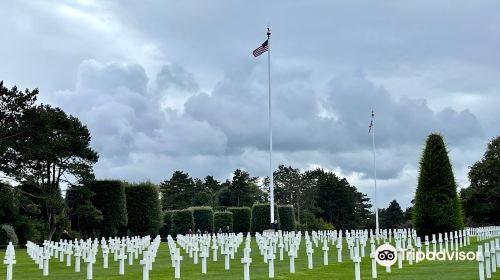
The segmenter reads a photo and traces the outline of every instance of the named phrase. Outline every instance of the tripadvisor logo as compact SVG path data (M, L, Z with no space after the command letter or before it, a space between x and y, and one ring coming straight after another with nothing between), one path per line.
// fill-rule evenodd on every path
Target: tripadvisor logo
M458 252L454 251L448 251L430 252L426 253L418 251L416 252L404 250L405 253L401 254L402 260L409 259L420 261L424 260L433 261L454 261L471 261L478 260L476 252L471 251L467 252L463 251ZM376 249L375 255L376 261L379 265L387 267L388 266L392 266L397 260L398 256L396 248L391 245L387 244L383 244Z
M379 265L387 267L392 266L397 260L396 248L391 245L387 244L382 244L384 245L379 246L376 251L375 254L376 261Z

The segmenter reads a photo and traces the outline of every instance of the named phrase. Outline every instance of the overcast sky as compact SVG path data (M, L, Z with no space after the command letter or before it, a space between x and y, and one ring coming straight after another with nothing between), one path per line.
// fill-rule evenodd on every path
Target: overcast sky
M426 136L434 131L444 135L459 187L468 186L467 173L470 165L481 158L489 139L499 134L500 112L500 38L499 1L228 1L152 1L48 1L0 0L0 78L9 87L40 88L40 101L61 107L87 124L92 134L92 145L101 156L95 168L96 177L139 181L148 179L157 183L169 178L174 170L183 170L195 177L213 175L221 180L228 178L236 168L247 170L254 176L267 176L268 170L267 56L253 58L252 51L264 41L267 24L271 25L274 140L274 165L284 164L303 169L322 167L343 176L369 196L373 197L373 170L371 137L368 133L371 109L375 110L379 207L385 207L395 198L405 207L409 205L416 188L418 165Z

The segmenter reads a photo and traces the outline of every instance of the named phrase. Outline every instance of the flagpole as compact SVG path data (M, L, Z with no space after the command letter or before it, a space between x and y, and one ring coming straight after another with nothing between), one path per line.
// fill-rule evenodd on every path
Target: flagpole
M275 220L274 213L274 191L273 179L272 156L272 112L271 107L272 109L271 92L271 83L270 60L270 55L271 51L270 42L270 36L271 34L269 26L267 33L268 39L268 80L269 102L268 100L269 108L269 160L270 194L270 216L271 224L273 224Z
M376 164L375 143L375 125L373 121L374 119L374 113L372 109L372 128L371 126L372 132L372 142L373 158L373 162L374 182L374 204L376 223L376 237L379 233L379 219L378 215L377 198L377 181Z

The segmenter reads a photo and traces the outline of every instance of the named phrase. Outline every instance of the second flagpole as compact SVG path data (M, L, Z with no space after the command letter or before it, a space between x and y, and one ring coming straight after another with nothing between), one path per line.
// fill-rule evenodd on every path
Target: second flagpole
M270 219L271 225L275 222L274 210L274 187L273 183L272 152L272 112L271 83L270 60L270 55L271 51L270 44L270 36L271 34L269 26L267 33L268 39L268 78L269 100L268 102L269 106L269 156L270 190Z

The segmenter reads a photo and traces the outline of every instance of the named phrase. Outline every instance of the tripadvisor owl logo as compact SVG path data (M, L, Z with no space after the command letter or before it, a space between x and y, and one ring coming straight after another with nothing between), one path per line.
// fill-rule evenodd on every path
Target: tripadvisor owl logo
M387 244L382 244L384 245L379 246L375 252L375 255L376 261L379 265L384 266L386 267L391 266L397 261L397 257L396 248L391 245Z

